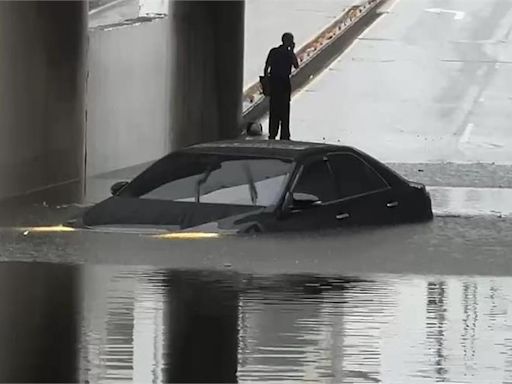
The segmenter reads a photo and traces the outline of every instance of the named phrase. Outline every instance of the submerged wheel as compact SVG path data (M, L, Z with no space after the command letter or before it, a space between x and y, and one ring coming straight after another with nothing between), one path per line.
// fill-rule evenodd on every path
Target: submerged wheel
M244 232L244 233L249 234L253 234L260 233L262 232L261 228L257 225L250 225Z

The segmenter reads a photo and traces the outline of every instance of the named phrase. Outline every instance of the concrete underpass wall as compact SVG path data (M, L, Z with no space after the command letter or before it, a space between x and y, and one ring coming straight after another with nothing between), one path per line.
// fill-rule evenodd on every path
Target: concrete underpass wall
M85 73L86 24L87 20L86 5L82 2L0 1L0 198L8 197L50 188L70 187L65 199L80 199L83 191L81 180L83 178Z
M89 55L89 69L87 99L87 175L91 176L121 168L153 160L168 152L169 146L169 67L169 20L165 18L112 28L90 30Z

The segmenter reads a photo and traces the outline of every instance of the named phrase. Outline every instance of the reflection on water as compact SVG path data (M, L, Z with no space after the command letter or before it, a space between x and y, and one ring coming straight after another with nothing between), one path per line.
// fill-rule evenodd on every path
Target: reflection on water
M512 382L512 326L508 312L512 299L511 278L367 275L361 277L298 275L253 275L229 272L163 270L149 267L99 266L0 262L0 299L3 305L0 314L0 382L129 382L236 382L301 380L310 382L377 383L427 383L438 382L481 383Z
M41 264L36 266L28 263L0 263L0 382L72 382L77 380L80 318L80 279L78 267L63 265Z

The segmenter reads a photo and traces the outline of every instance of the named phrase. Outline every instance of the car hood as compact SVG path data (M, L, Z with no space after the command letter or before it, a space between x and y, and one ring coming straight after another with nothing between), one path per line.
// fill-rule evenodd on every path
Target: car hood
M258 206L235 205L168 201L141 199L132 198L112 197L88 209L81 218L80 224L86 227L128 227L164 227L170 229L185 229L200 226L204 224L221 221L229 226L235 226L239 220L243 221L244 218L261 212L266 208ZM232 217L237 220L225 220Z

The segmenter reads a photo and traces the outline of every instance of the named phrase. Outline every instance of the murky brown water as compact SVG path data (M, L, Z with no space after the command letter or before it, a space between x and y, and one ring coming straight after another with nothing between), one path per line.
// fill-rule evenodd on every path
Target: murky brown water
M187 241L153 239L143 235L84 232L44 233L24 233L14 226L56 224L66 216L66 211L28 208L28 214L0 215L0 304L0 382L89 382L94 383L155 382L270 382L299 381L319 383L512 383L512 322L509 315L512 301L512 222L507 216L439 217L427 224L281 235L268 235Z
M512 345L510 311L512 300L512 277L470 277L370 274L356 276L299 274L249 274L230 271L180 270L143 266L84 265L0 262L0 338L0 381L22 381L155 382L280 382L292 380L312 382L361 383L497 383L512 382Z

